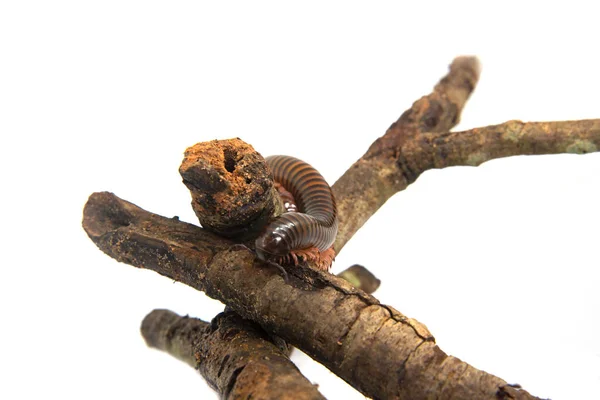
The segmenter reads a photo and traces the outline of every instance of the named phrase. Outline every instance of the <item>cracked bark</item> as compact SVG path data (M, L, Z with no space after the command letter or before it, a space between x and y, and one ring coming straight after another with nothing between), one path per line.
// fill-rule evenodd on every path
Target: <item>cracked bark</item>
M169 310L154 310L144 318L141 328L142 335L149 346L162 350L187 363L199 371L213 389L217 391L225 399L247 398L260 399L323 399L322 395L298 370L288 357L292 349L281 339L270 335L254 322L243 319L233 311L227 309L209 323L195 318L181 317ZM361 286L372 292L379 286L380 281L362 266L354 265L339 274L345 279L350 278L357 286Z
M422 398L433 395L445 396L447 391L458 391L454 384L441 385L445 378L453 375L456 368L467 368L470 381L463 385L455 398L481 397L484 392L488 398L495 398L496 394L511 389L500 379L477 370L442 352L435 344L425 326L389 307L380 305L376 299L342 279L327 273L301 267L289 268L290 281L285 283L278 270L259 261L248 248L212 234L196 226L150 213L109 193L96 193L91 196L84 210L84 225L91 239L106 253L117 260L139 267L147 268L203 291L228 305L243 317L257 322L267 331L279 336L308 354L368 396L376 398ZM525 391L517 391L518 398L528 398Z
M307 268L289 267L290 281L285 283L277 270L258 261L250 249L189 224L151 214L109 193L96 193L91 196L84 210L84 227L93 241L105 252L120 261L150 269L196 288L225 303L244 317L256 321L267 331L279 336L301 349L366 395L376 398L533 398L527 392L494 376L478 370L439 349L425 326L390 307L379 304L376 299L337 277ZM448 75L436 87L432 94L417 101L368 151L334 186L340 209L340 235L335 245L338 252L362 224L394 193L403 189L427 169L453 165L476 165L489 159L511 155L596 151L600 143L600 134L597 120L568 122L522 124L514 122L462 133L446 133L458 120L460 111L477 80L478 68L475 59L462 57L454 61Z

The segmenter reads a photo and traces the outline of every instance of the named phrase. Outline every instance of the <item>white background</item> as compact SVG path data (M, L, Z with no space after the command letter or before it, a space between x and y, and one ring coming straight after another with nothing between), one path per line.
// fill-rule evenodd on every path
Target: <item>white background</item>
M263 154L289 154L308 161L333 183L413 101L430 91L455 56L474 53L484 66L479 86L465 108L459 130L517 119L530 121L600 118L599 34L597 10L571 1L562 5L471 4L455 2L402 5L398 2L327 2L219 2L117 1L3 1L0 6L0 93L2 252L0 276L0 397L5 399L78 398L218 398L192 368L158 351L148 349L139 334L139 323L152 308L165 308L209 320L224 307L203 294L153 273L117 263L99 251L80 228L82 207L91 192L108 190L150 211L196 223L178 168L185 148L197 142L220 138L241 137ZM334 274L354 263L365 264L384 282L375 296L427 325L444 351L542 396L556 399L595 398L600 388L600 298L599 248L600 154L521 157L492 161L478 168L459 167L427 172L405 191L392 198L353 239L335 261ZM331 399L362 399L359 393L298 352L293 357L305 374Z

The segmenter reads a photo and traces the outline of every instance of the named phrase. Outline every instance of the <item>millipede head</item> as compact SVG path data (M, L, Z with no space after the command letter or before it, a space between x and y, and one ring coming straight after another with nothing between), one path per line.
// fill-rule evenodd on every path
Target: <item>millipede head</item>
M267 230L267 231L257 238L255 242L255 248L257 256L262 260L265 261L285 256L290 253L291 250L288 244L280 234L279 232L275 231L275 232Z

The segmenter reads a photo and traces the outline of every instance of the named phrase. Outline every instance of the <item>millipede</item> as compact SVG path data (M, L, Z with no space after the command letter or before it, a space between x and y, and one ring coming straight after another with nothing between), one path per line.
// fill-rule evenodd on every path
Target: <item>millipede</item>
M267 157L266 161L271 171L280 195L286 206L287 211L269 223L262 234L256 239L255 246L258 257L263 260L298 264L298 258L310 261L314 261L321 269L328 270L334 257L335 253L332 247L337 233L338 223L336 204L331 188L321 174L309 164L296 158L289 156L276 155Z

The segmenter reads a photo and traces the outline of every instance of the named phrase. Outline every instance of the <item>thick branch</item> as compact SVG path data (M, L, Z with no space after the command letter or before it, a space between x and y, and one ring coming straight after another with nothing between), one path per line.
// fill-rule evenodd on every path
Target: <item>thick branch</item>
M310 383L287 357L287 349L276 346L265 332L253 322L241 318L234 312L225 312L216 316L210 324L195 318L181 317L169 310L154 310L142 321L141 332L148 345L167 352L199 370L212 387L220 393L224 399L324 399L315 386Z
M288 358L292 348L279 338L270 336L255 323L242 318L234 311L228 310L216 316L211 323L192 318L182 317L168 310L153 310L142 322L141 331L142 335L149 346L162 350L198 369L213 388L225 398L279 399L322 398L314 386L307 381ZM338 275L370 293L378 288L380 281L365 268L359 265L353 265Z
M269 220L283 211L283 205L273 185L272 177L262 157L249 145L238 139L229 139L199 143L187 149L180 170L182 177L192 196L192 206L204 227L220 235L241 240L253 239ZM234 362L230 355L238 350L234 341L214 341L215 351L211 351L206 347L203 355L210 353L213 357L203 357L204 365L215 365L220 367L202 369L203 375L222 393L229 387L233 387L237 375L233 376L225 374L217 376L211 375L211 371L222 370L222 365ZM351 279L354 285L372 292L379 286L379 281L363 267L355 266L343 272L347 280ZM253 330L245 332L251 324L247 321L230 315L227 326L229 331L234 330L237 335L247 336L255 334ZM280 368L279 357L266 357L260 361L271 377L277 375ZM262 354L263 341L249 341L244 348L247 353L253 353L252 346L257 346L254 353ZM262 397L267 396L260 379L246 379L256 383ZM270 395L276 398L285 391L277 390ZM290 387L288 393L298 392ZM169 331L168 325L161 331ZM269 361L274 359L275 365L271 365ZM252 389L248 387L244 387L245 392ZM154 328L161 328L155 323ZM292 382L284 378L284 382Z
M117 259L148 268L207 292L211 296L224 302L243 316L258 322L266 330L282 337L303 350L368 396L391 398L530 398L529 394L443 353L423 325L378 302L372 297L333 276L308 269L291 268L289 285L284 283L277 271L257 261L251 251L244 247L213 236L195 227L148 213L110 194L94 194L86 206L83 226L100 248ZM460 112L477 79L478 67L473 58L459 58L452 64L450 72L438 85L432 94L416 102L334 186L340 208L340 236L336 245L338 251L364 222L394 193L403 189L427 169L455 165L477 165L489 159L520 154L539 154L563 152L589 152L598 150L598 121L523 124L516 122L459 133L446 133L458 120Z
M427 132L439 133L447 131L458 123L463 106L476 85L479 75L479 63L475 57L457 57L451 65L449 73L438 83L432 93L416 101L396 122L392 124L383 137L378 138L371 146L365 155L347 170L332 187L337 202L340 224L334 247L338 253L356 232L392 195L404 189L417 178L418 174L406 160L401 150L404 145L420 133Z
M337 276L305 268L290 268L290 282L286 284L277 269L259 262L251 250L215 236L193 225L149 213L109 193L96 193L91 196L84 210L84 229L100 249L116 259L138 267L147 268L203 291L228 305L242 316L257 322L267 331L279 336L305 352L368 396L376 398L422 398L439 397L451 399L508 397L508 393L515 398L532 398L527 392L515 389L499 378L478 370L439 350L425 326L387 306L380 305L377 300Z

